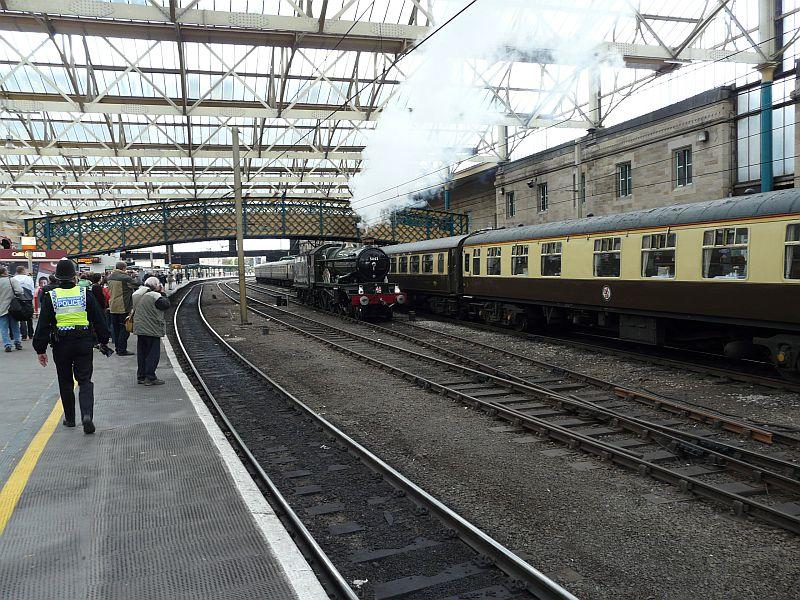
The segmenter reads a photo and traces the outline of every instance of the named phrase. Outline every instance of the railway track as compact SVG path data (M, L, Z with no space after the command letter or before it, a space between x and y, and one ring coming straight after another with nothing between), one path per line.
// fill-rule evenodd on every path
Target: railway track
M201 307L202 286L196 286L185 295L174 314L173 328L184 357L219 421L262 489L282 515L333 598L406 598L412 600L486 598L520 600L533 598L570 600L574 597L400 474L279 386L232 347L209 324Z
M648 391L622 385L544 361L525 356L498 346L484 343L407 321L395 320L385 325L362 322L364 326L405 339L457 359L471 358L473 363L488 369L499 354L511 360L503 366L507 369L516 368L516 372L504 371L502 376L512 379L521 379L527 382L534 381L553 391L567 391L570 396L590 400L594 403L620 411L642 415L641 410L645 407L652 409L647 415L651 420L658 420L665 412L667 417L680 417L693 428L699 423L710 427L748 436L755 440L770 444L775 443L786 444L800 448L800 437L779 429L766 427L687 402ZM285 297L287 290L277 290L248 283L249 288L273 297ZM295 300L289 300L295 305L309 308ZM336 315L346 321L353 322L350 318Z
M727 360L715 355L686 349L649 347L643 347L639 351L620 346L625 342L599 336L590 336L584 333L582 336L562 337L523 332L472 321L465 321L438 315L425 315L429 319L475 329L508 335L535 342L544 342L556 345L592 351L645 363L709 375L723 379L758 385L770 388L800 393L800 382L770 374L774 369L771 364L752 361L743 361L731 367Z
M573 393L577 384L559 384L552 378L522 378L445 348L421 353L420 341L404 335L391 342L386 341L393 333L387 328L372 325L373 333L365 336L362 323L352 323L358 331L273 306L252 297L251 310L288 328L415 383L421 387L440 393L510 422L514 426L582 450L639 473L672 484L683 491L728 507L736 515L753 517L800 534L800 466L780 453L767 453L746 447L737 437L721 429L723 422L718 420L719 430L701 430L697 433L675 428L678 422L651 420L621 412L612 404ZM775 443L777 439L764 429L758 436L752 426L735 433L746 433L755 439ZM235 290L219 288L232 300L236 302ZM792 450L787 440L779 439L782 448ZM375 328L386 337L374 336ZM735 423L726 420L725 426L731 428ZM685 423L692 415L681 415Z

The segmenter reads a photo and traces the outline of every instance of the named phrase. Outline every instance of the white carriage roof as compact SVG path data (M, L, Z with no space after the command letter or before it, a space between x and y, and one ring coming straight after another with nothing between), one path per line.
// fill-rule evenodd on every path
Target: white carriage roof
M350 199L349 181L362 167L367 135L420 59L413 49L441 25L441 0L18 0L3 0L0 8L0 211L63 212L161 200L229 197L232 193L231 126L240 129L245 194ZM545 47L523 53L511 51L494 61L474 60L472 76L491 101L503 103L512 159L583 134L587 128L616 123L720 84L742 84L759 78L754 66L770 61L788 65L795 59L798 1L783 0L781 14L771 22L773 34L760 33L758 3L746 0L676 1L633 0L606 32L596 51L619 54L619 62L596 81ZM496 127L466 132L463 140L476 162L501 160ZM528 0L553 10L566 5L564 22L589 0L558 3ZM494 0L461 1L469 11L491 10Z
M434 252L457 247L463 240L465 247L497 243L510 243L529 240L561 238L645 229L669 228L683 225L722 222L781 215L795 215L800 217L800 190L788 189L703 202L661 207L618 214L583 218L536 225L491 230L472 234L397 245L384 248L387 254Z

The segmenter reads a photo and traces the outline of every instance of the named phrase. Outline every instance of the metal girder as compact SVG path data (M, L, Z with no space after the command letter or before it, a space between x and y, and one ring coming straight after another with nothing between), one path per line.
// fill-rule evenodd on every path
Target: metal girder
M147 200L162 200L164 201L182 199L190 199L194 197L193 193L188 191L183 193L155 194L148 194L144 192L138 193L108 194L107 200L112 201ZM43 193L31 193L29 194L15 194L13 199L26 200L52 200L59 201L70 200L78 202L84 202L87 200L79 196L67 194L55 194L51 196ZM313 193L294 194L296 196L311 199L348 199L352 196L348 193L334 192L329 194ZM219 198L218 194L200 194L198 191L197 198Z
M180 34L184 42L231 43L264 46L298 47L373 52L400 53L429 32L429 28L424 26L368 22L356 22L338 19L319 19L300 16L266 15L255 13L188 9L177 15L174 23L158 7L89 0L6 0L7 9L23 14L0 14L0 28L28 32L42 32L42 26L33 14L46 14L55 33L171 41L178 41L175 24L180 25Z
M184 116L182 109L175 106L181 99L170 102L156 98L118 98L107 96L100 102L84 102L82 111L77 100L71 102L55 94L6 92L7 98L0 99L0 109L23 112L82 112L86 114L115 115ZM294 120L377 122L382 109L376 108L365 111L345 109L338 105L318 105L308 108L272 109L258 102L226 101L207 101L187 111L189 116L226 117L231 118L256 118ZM576 119L565 120L537 118L530 121L533 127L555 126L569 128L585 128L592 125L587 121ZM531 115L508 115L500 120L499 125L520 126L520 119Z
M76 158L81 157L171 157L186 158L190 157L188 150L184 150L165 148L141 148L117 150L110 148L81 146L73 148L53 147L43 147L38 149L31 147L16 147L12 148L0 147L0 156L59 156ZM270 159L303 160L313 159L324 160L348 160L359 161L363 158L361 151L333 151L329 152L319 151L287 150L283 151L275 150L266 151L246 150L241 153L243 159L253 159L257 158ZM204 150L194 150L192 155L197 158L230 158L230 152L226 150Z
M147 175L139 176L135 174L125 175L78 174L77 178L67 183L71 184L88 182L93 183L118 184L133 183L140 184L151 183L155 184L164 183L170 184L193 183L191 176L177 174L166 176ZM296 183L336 185L346 185L348 181L347 177L335 176L331 177L275 176L258 176L250 179L250 183ZM0 173L0 183L62 183L64 177L53 175L48 175L29 173L15 179L10 175ZM195 177L198 183L209 183L233 181L229 173Z

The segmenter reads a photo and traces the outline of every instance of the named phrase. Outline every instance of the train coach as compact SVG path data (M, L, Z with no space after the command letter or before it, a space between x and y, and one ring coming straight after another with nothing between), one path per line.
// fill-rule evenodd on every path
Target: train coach
M256 281L259 283L270 284L274 284L286 286L291 286L294 279L294 266L295 256L286 256L277 261L256 265L254 269Z
M572 328L648 344L700 348L738 358L769 357L782 373L796 379L800 367L800 190L785 190L732 198L530 226L484 231L460 236L385 247L392 278L404 289L413 305L423 305L435 313L525 329Z

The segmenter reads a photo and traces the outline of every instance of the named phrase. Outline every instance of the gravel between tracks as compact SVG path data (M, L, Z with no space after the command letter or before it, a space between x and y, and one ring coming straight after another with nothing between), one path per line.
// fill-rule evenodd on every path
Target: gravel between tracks
M583 599L730 599L749 598L794 599L800 582L800 538L760 524L738 522L705 502L684 500L674 489L547 442L521 443L520 434L491 430L504 424L421 389L270 323L266 337L259 330L265 321L253 315L253 326L242 328L234 324L239 311L227 299L212 300L207 287L203 307L210 321L230 342L285 387L409 477Z

